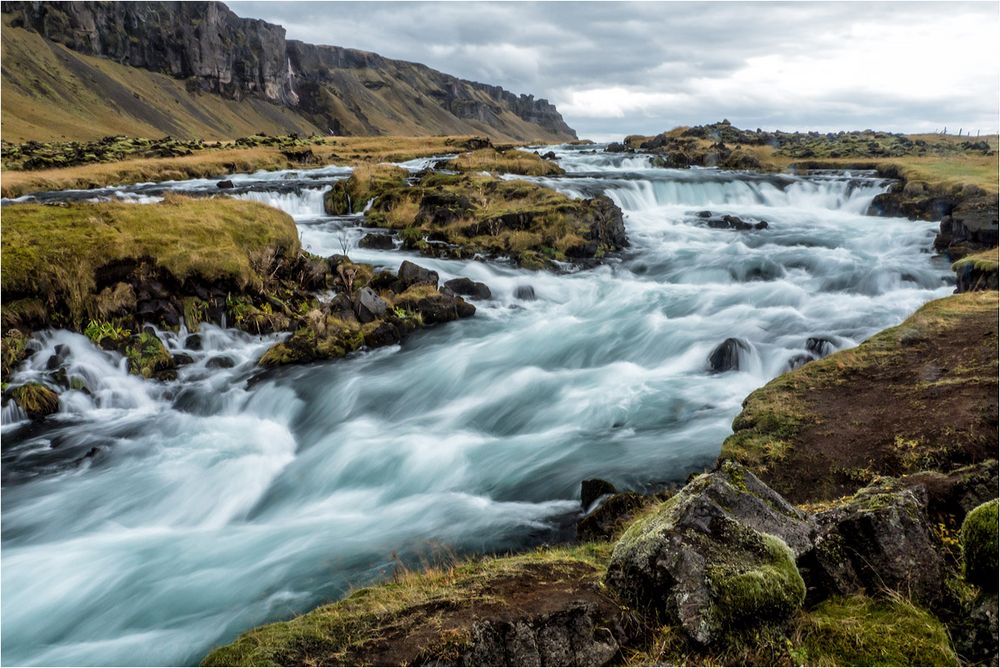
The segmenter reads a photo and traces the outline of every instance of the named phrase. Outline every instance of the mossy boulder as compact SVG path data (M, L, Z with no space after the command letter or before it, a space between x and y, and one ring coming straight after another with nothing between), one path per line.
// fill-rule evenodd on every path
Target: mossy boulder
M59 405L59 398L57 393L45 385L35 382L31 382L12 388L9 393L12 400L32 419L41 419L58 411Z
M805 597L805 585L795 565L796 554L808 549L811 524L805 515L785 502L744 467L727 462L721 470L699 476L669 500L634 523L615 545L606 579L609 587L630 603L679 625L690 638L703 645L718 642L732 629L764 625L781 625L797 611Z
M998 588L998 500L994 499L979 506L970 512L963 523L961 531L961 538L965 578L970 582L989 592L996 593Z
M362 211L370 199L380 193L404 186L408 171L393 165L372 163L355 163L351 177L336 182L324 197L324 208L329 215L348 215Z
M934 606L942 599L946 570L941 550L933 538L927 515L927 496L922 487L907 485L899 480L884 478L815 515L817 530L813 539L814 545L798 562L809 587L810 600L820 600L833 596L859 593L880 596L896 592L927 606Z
M129 372L147 378L167 379L175 376L175 364L173 358L163 343L153 332L144 331L130 339L129 343L124 348L124 352L129 364Z

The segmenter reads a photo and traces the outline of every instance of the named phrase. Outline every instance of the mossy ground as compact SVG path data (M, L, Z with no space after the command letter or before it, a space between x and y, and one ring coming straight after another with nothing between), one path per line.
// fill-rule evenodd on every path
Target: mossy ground
M721 457L742 462L792 502L803 503L836 498L864 486L877 475L897 475L927 469L944 470L995 456L996 442L997 344L998 296L995 290L957 295L926 304L901 325L881 332L854 349L842 351L780 376L746 398L742 413L733 421L734 434L724 442Z
M389 582L356 591L337 603L324 606L289 621L267 625L245 633L235 641L208 654L202 665L348 665L367 662L393 665L420 657L431 661L450 656L453 661L468 639L469 623L479 615L494 614L508 606L514 592L564 592L583 587L596 587L602 568L606 565L609 553L608 544L590 544L564 548L549 548L506 557L482 557L447 567L430 568L416 572L402 570ZM534 603L545 605L543 595Z
M953 263L952 270L956 272L960 272L970 265L977 271L986 273L989 272L997 272L1000 265L1000 259L997 248L993 248L969 255Z
M535 153L514 149L510 149L501 152L493 148L485 148L461 154L445 164L445 168L465 172L486 172L498 174L513 174L533 176L546 176L563 174L564 170L555 163L549 160L545 160Z
M102 319L96 277L102 268L147 260L168 272L180 284L194 278L207 282L220 282L243 288L260 288L265 281L261 262L274 255L293 256L299 252L299 240L293 220L285 213L257 203L228 199L194 199L172 196L159 204L139 206L122 203L74 204L69 206L17 205L4 208L4 241L2 251L2 285L6 308L13 303L40 301L44 308L53 309L65 322L57 323L79 331L90 318Z

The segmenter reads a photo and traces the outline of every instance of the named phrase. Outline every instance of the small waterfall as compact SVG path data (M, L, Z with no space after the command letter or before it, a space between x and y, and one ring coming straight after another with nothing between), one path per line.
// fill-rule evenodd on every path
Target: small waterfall
M294 218L320 216L325 214L324 201L324 195L331 187L327 186L322 188L306 188L298 192L252 191L239 194L232 196L237 199L259 202L286 212Z

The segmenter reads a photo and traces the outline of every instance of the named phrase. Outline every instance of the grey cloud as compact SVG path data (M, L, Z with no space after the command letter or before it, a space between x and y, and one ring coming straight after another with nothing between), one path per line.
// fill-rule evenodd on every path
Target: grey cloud
M996 132L999 71L995 56L983 63L972 48L984 38L995 40L999 21L994 3L728 3L675 2L657 3L553 2L548 3L384 2L234 2L229 5L240 15L284 24L290 38L375 51L387 57L416 61L457 76L501 85L512 91L545 97L556 103L581 136L615 136L635 132L656 132L674 125L716 121L723 117L746 126L825 129L874 127L898 130L926 130L945 123ZM779 64L804 57L824 62L862 62L858 72L842 71L822 89L827 72L805 77L799 94L792 85L770 95L768 90L741 90L737 85L754 59L770 58ZM945 71L914 78L913 88L874 93L871 82L908 74L910 54L885 53L882 36L913 33L913 39L902 48L955 62L958 74L977 67L985 84L958 86ZM576 95L596 90L614 91L601 100L603 106L615 107L614 97L673 95L684 104L653 104L639 109L630 101L620 115L613 109L602 116L572 103ZM938 26L949 21L950 31L938 33Z

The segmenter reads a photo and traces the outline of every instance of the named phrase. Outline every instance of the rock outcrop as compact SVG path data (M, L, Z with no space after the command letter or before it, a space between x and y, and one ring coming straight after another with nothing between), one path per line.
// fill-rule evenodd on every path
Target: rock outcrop
M556 140L575 139L575 134L551 103L528 95L516 95L499 87L463 80L418 64L384 58L377 54L333 46L319 46L285 39L285 28L261 20L240 18L220 2L142 2L128 3L84 2L8 2L1 5L10 29L25 28L80 53L107 58L124 65L185 80L190 90L215 94L230 100L258 99L295 112L299 119L285 119L293 131L307 125L337 135L406 134L461 134L484 133L521 140L545 139ZM158 119L154 109L147 114L149 122L163 126L163 132L174 133L179 129L169 122L170 111L162 108ZM9 69L18 65L12 61L4 66L5 86Z

